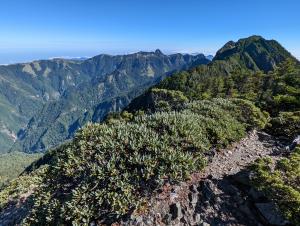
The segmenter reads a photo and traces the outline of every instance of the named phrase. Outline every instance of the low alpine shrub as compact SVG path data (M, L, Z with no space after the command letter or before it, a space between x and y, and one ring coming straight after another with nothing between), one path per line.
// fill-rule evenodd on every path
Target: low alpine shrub
M35 174L43 167L43 170L32 183L34 187L30 192L31 208L27 215L22 221L22 225L59 225L63 224L88 225L91 221L108 222L141 207L154 190L160 187L166 182L175 183L188 179L193 172L203 169L206 162L204 153L209 151L212 147L224 147L232 142L237 141L244 136L248 127L258 125L249 121L258 115L259 110L249 106L247 116L250 118L240 117L241 112L245 109L244 105L250 106L250 103L242 104L236 100L235 102L221 99L215 99L210 101L198 101L184 104L182 109L177 111L159 112L150 115L144 114L122 114L101 124L89 124L78 132L73 141L62 146L53 151L40 161L35 162L33 166L28 168L28 174L18 178L26 182L14 181L14 187L23 183L29 187L28 175ZM8 199L12 196L16 199L27 191L23 189L10 195L5 188L0 194L3 198L0 205L6 206Z

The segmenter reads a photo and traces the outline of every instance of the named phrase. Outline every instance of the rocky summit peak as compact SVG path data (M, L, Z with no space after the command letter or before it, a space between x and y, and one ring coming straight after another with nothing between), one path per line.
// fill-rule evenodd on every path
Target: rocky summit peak
M236 42L232 41L227 42L216 54L213 60L225 60L233 62L237 62L240 66L245 67L252 70L260 70L266 72L270 71L275 69L278 64L288 58L293 58L293 56L276 41L272 40L267 40L262 37L257 35L254 35L246 38L240 39Z
M162 55L163 54L160 49L156 49L155 52L155 54L160 55Z

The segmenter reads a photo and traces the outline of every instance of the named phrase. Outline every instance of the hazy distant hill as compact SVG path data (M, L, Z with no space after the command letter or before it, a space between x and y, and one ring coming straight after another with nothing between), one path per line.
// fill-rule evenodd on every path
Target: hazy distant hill
M108 111L121 109L128 104L130 100L145 89L154 84L171 72L185 69L210 62L201 54L195 56L178 54L164 55L160 50L153 52L141 52L133 54L112 56L104 54L83 61L59 59L36 61L31 63L0 66L0 122L0 151L8 150L16 140L17 142L12 149L24 150L28 152L45 150L71 137L78 128L88 121L100 121Z
M214 56L212 55L207 55L206 58L211 61L213 60Z

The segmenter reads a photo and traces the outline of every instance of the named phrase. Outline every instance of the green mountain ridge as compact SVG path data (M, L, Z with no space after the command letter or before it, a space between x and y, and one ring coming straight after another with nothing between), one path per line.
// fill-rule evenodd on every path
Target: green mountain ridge
M0 109L0 150L5 151L12 147L17 137L22 138L22 141L16 143L13 149L17 148L22 152L23 145L26 151L30 150L35 151L42 147L49 148L47 141L37 141L36 137L48 136L45 132L48 129L44 122L49 118L49 130L50 136L53 136L53 132L58 133L63 129L64 130L63 139L51 138L51 146L57 144L73 134L73 129L69 134L68 130L77 120L85 122L85 120L79 118L87 111L93 109L102 102L106 102L109 98L113 99L133 92L138 87L142 88L144 86L148 87L169 73L187 68L194 63L204 64L209 62L204 55L191 56L179 54L169 55L164 55L159 50L155 52L141 52L133 54L112 56L104 54L82 61L58 59L37 61L29 63L4 66L0 66L0 105L4 106ZM37 124L35 129L37 133L33 135L27 135L30 125L38 120L42 120L44 130ZM55 118L68 113L68 109L74 109L77 108L76 113L72 113L68 119L61 118L54 122ZM47 144L42 144L36 145L38 142ZM27 141L22 142L26 137ZM128 98L132 97L128 94ZM128 103L128 99L124 106ZM106 114L104 110L103 115Z
M241 39L236 42L230 41L223 46L216 54L216 55L213 59L214 61L221 60L231 61L232 63L236 62L244 64L243 66L247 68L255 71L260 70L266 72L274 70L278 64L288 58L295 58L276 41L274 40L266 40L260 36L252 36L248 38Z

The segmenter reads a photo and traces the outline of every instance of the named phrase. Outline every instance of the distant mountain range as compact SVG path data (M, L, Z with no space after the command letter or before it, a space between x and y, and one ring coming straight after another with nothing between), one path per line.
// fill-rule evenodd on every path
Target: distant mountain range
M61 57L53 57L49 59L52 60L56 60L54 59L58 60L60 59L63 60L70 60L79 61L83 61L88 59L91 57L75 57L63 56Z
M206 58L211 61L213 60L214 56L212 55L206 55Z
M104 54L88 59L57 59L36 61L29 63L0 66L0 151L17 150L28 152L40 152L55 146L67 139L71 138L76 130L89 121L97 122L102 120L109 111L119 111L131 101L136 96L171 73L209 62L203 54L195 55L180 54L166 55L159 50L153 52L139 52L134 54L113 56Z

